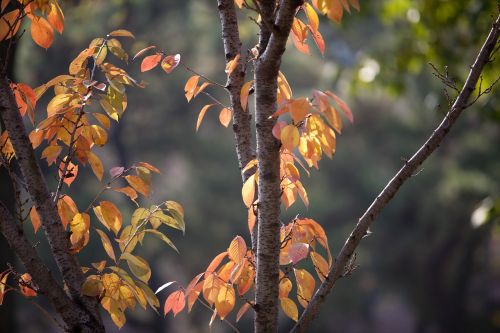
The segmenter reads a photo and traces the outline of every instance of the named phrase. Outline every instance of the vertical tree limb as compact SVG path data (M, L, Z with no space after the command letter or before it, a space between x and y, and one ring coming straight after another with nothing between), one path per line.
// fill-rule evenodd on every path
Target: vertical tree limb
M338 280L343 274L355 249L366 234L371 224L382 210L391 200L400 188L414 173L417 169L439 146L464 109L468 107L468 101L477 84L484 66L490 61L490 57L498 42L500 31L500 16L498 16L491 29L488 36L474 62L465 83L453 105L440 124L417 152L413 155L390 181L359 220L357 224L339 253L326 279L320 286L291 332L304 332L314 318L318 314L319 308Z
M235 69L227 75L226 89L229 93L230 103L233 113L233 130L237 157L243 184L255 170L250 170L242 172L243 168L256 156L252 146L251 123L251 116L249 111L243 109L240 98L241 90L244 84L246 65L246 56L242 54L238 23L234 0L218 0L218 7L222 30L222 34L226 63L230 61L240 54L241 58ZM257 228L255 227L252 235L252 248L256 250L256 234Z
M74 255L70 254L68 238L59 217L56 206L51 197L44 178L36 159L14 97L10 88L8 79L3 74L0 78L0 116L7 130L13 146L20 169L27 186L28 193L38 212L53 255L66 285L71 299L84 308L94 320L96 331L104 331L96 300L82 295L80 291L84 278L79 264Z
M16 222L3 203L0 201L0 230L12 249L18 256L42 294L46 296L55 309L61 316L66 324L68 332L95 332L95 326L94 319L85 311L70 299L61 286L56 281L49 270L44 264L36 252L34 248L24 235L22 228Z
M270 35L268 41L265 39L268 33L266 25L261 25L261 36L260 44L266 43L265 51L261 46L259 56L255 61L255 90L256 110L257 154L259 173L258 196L259 200L257 217L259 222L258 227L256 290L256 307L255 332L278 332L278 304L280 233L280 198L281 194L280 181L280 159L279 155L280 143L271 133L276 120L270 116L277 110L277 79L283 54L297 8L304 3L300 0L283 0L280 4L274 23L274 30ZM275 0L260 1L261 15L267 18L274 17Z

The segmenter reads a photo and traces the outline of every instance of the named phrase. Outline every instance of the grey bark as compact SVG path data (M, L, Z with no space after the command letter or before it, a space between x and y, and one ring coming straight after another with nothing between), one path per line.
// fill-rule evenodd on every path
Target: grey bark
M48 240L51 250L67 288L70 297L87 315L80 318L82 325L94 332L103 332L104 328L100 316L96 299L83 296L80 291L84 278L79 264L75 257L69 250L69 241L58 214L56 206L52 199L36 159L14 97L10 89L8 78L3 75L0 79L0 116L7 130L16 154L16 159L27 187L27 191L39 214L42 226Z
M455 101L442 121L424 144L420 148L404 165L376 198L360 219L339 253L326 279L320 286L291 332L304 332L311 322L318 314L319 308L338 280L343 274L355 249L366 234L371 224L382 210L391 200L400 188L415 172L420 165L438 148L463 110L469 106L468 101L477 84L484 66L491 61L490 57L497 44L500 31L500 16L498 16L491 29L488 36L474 62L464 85Z
M257 154L259 174L258 193L259 202L258 207L258 234L257 249L256 302L255 332L278 332L278 297L279 275L279 260L280 242L279 237L280 223L279 219L281 190L279 169L280 163L279 153L280 143L272 134L272 129L277 119L270 117L277 110L277 79L283 54L297 8L304 3L299 0L282 0L275 16L275 0L260 2L261 15L266 21L272 20L273 27L261 23L260 50L260 55L255 61L255 90Z

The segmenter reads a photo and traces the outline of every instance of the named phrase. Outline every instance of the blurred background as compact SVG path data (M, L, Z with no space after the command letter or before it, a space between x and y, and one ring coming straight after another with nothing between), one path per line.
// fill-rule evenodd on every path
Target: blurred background
M339 281L311 328L310 332L500 332L500 130L500 91L498 87L466 111L441 147L406 184L373 225L371 234L357 250L357 268L350 277ZM448 101L441 82L433 76L430 62L443 71L446 65L450 75L460 87L497 11L496 0L380 0L361 2L362 12L346 16L340 26L322 19L320 28L328 46L323 58L311 43L312 56L302 55L289 44L282 68L297 96L309 96L312 88L332 90L347 101L355 115L354 125L347 124L337 142L337 152L332 161L325 158L304 182L312 202L307 210L299 201L282 215L284 221L298 214L315 219L325 227L333 253L338 251L357 220L391 177L430 134L448 109ZM155 240L146 242L139 252L153 267L152 290L172 279L185 284L198 273L204 271L211 258L225 249L237 233L249 240L232 132L219 124L217 111L209 110L199 131L194 133L199 109L207 102L202 95L188 105L183 92L184 83L191 74L180 67L168 75L158 70L140 74L138 63L131 63L127 69L131 75L150 84L144 89L128 89L128 109L119 125L115 126L110 136L111 143L98 152L107 169L147 160L163 172L154 179L154 194L149 203L175 199L185 206L187 230L185 236L173 230L166 231L180 251L180 255ZM69 63L93 39L118 28L125 28L136 34L136 40L123 42L131 53L153 43L169 53L181 53L183 63L221 83L225 82L224 61L216 1L96 0L63 2L66 19L64 35L56 37L54 45L46 52L24 37L16 52L14 71L15 80L37 86L66 71ZM120 332L207 332L211 313L197 303L192 313L164 318L140 309L127 313L127 322ZM57 328L30 302L9 292L0 311L0 332L56 332ZM82 168L77 180L70 189L79 206L86 206L100 187L88 168ZM255 46L258 31L245 12L240 12L241 34L246 50ZM91 242L79 255L84 264L96 261L103 252L98 237L91 237ZM20 265L1 239L0 244L0 272L7 262ZM492 83L500 74L498 60L483 74L483 88ZM251 316L248 312L236 326L242 332L252 332ZM112 197L123 211L135 209L125 197ZM216 321L210 329L214 332L231 332L229 325ZM5 177L1 181L2 200L9 200ZM40 241L40 253L48 249L40 233L31 237ZM287 331L293 323L283 316L280 329ZM212 89L211 93L226 102L227 97L222 90ZM118 331L105 314L108 332ZM54 187L56 179L48 173L48 182ZM44 113L45 102L40 102L38 112ZM228 319L235 322L235 312Z

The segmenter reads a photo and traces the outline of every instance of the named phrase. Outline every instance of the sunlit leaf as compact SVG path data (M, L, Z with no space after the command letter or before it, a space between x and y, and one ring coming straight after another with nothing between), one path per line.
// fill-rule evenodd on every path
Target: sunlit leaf
M162 58L162 56L160 53L156 53L156 54L148 56L145 57L141 63L141 72L145 72L150 70L156 67L160 62Z
M227 252L222 252L214 258L207 268L205 272L206 275L208 275L214 272L220 264L222 261L228 254Z
M219 120L221 124L225 127L229 127L228 126L232 118L232 111L228 108L224 108L220 111L219 116Z
M111 259L116 262L116 259L114 251L110 240L108 236L102 231L98 229L96 229L96 231L99 235L101 239L103 246L106 252Z
M38 213L35 207L36 206L33 206L30 211L30 219L35 233L36 233L41 225L41 221Z
M201 109L199 114L198 117L196 125L196 130L197 132L199 128L207 111L210 107L214 105L215 104L207 104Z
M244 110L248 109L247 108L248 103L248 99L250 92L250 90L252 86L254 81L253 80L246 82L242 87L240 93L240 102L243 109Z
M134 175L127 175L125 178L129 185L133 187L136 191L147 197L150 195L150 186L147 184L140 178Z
M286 298L280 298L280 303L284 313L289 317L295 321L297 322L298 320L298 309L296 304L289 298L284 297Z
M251 307L252 306L248 303L244 303L239 310L236 316L236 322L238 322L241 318Z
M102 281L99 279L94 275L95 276L89 276L83 284L81 290L82 294L87 296L94 297L100 296L103 292L104 288Z
M124 29L119 29L113 31L108 34L109 36L118 37L126 37L135 38L133 34L129 31Z
M222 284L218 292L217 298L215 302L215 306L219 315L222 320L231 312L235 305L235 292L234 287L230 284L226 284Z
M91 167L93 172L97 178L99 180L103 180L102 179L104 172L104 168L102 163L99 157L91 151L90 151L88 155L88 161Z
M31 27L31 34L33 41L41 47L46 49L50 47L53 41L54 35L53 28L46 19L42 17L34 16L32 20Z
M181 57L180 54L177 54L173 55L169 55L164 58L161 63L161 66L163 70L167 73L171 73L178 65L180 62Z
M282 143L285 148L291 151L292 150L299 144L299 132L296 126L292 125L288 125L283 128L281 132L280 137Z
M199 80L200 77L197 75L193 75L195 76L190 77L187 81L184 89L186 98L189 103L193 97L194 97Z
M160 286L155 292L155 294L157 294L163 290L167 288L171 285L177 281L171 281L169 282L168 282Z
M246 207L251 207L252 203L254 202L255 192L255 174L253 174L247 179L243 185L242 190L242 195L243 201Z
M236 236L232 241L227 249L228 257L236 263L238 264L242 262L245 256L247 251L247 247L245 242L243 238L240 236Z
M240 54L237 54L233 59L227 62L225 70L226 74L229 75L232 73L237 66L239 62L240 58Z
M135 256L129 253L124 253L121 255L121 259L126 260L129 268L136 277L143 281L147 283L151 276L151 270L148 263L142 258L138 256Z

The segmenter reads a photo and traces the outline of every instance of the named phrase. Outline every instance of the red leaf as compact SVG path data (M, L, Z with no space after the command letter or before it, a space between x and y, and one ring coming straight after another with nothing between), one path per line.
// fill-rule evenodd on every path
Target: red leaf
M148 56L144 58L141 64L141 72L145 72L150 70L154 68L158 65L162 58L162 56L160 53L156 53L156 54Z

